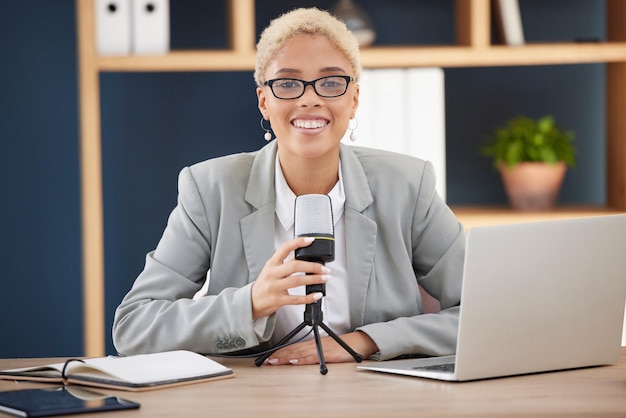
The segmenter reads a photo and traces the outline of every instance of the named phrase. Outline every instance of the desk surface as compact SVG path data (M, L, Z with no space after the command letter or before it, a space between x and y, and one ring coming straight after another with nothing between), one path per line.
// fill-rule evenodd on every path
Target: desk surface
M617 365L460 383L452 383L386 374L356 369L355 363L329 364L328 375L320 375L318 366L271 366L255 367L251 359L216 359L235 370L235 378L139 393L100 390L142 403L140 410L106 413L106 417L202 417L215 416L274 417L278 416L297 417L367 417L492 415L497 416L626 416L626 346ZM0 359L0 369L22 367L57 362L59 359ZM50 387L41 384L0 380L0 391L42 387ZM73 416L94 417L90 414Z

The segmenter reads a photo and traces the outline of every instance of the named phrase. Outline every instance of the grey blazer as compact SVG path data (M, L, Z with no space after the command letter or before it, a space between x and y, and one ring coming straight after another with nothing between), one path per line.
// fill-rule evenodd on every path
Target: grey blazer
M274 329L274 314L269 318L265 336L257 336L251 310L251 286L274 251L275 194L274 185L274 169L277 146L274 140L257 152L237 154L205 161L184 169L180 172L178 204L172 212L162 237L155 250L147 254L145 268L116 310L113 328L113 339L118 352L128 354L183 349L204 353L221 353L256 347L268 341ZM436 193L434 169L430 163L404 155L342 144L340 154L346 201L344 207L350 318L353 329L365 332L376 342L380 351L373 358L384 360L406 354L444 355L455 353L465 241L463 227ZM441 302L442 311L435 314L425 314L418 285ZM210 268L208 295L193 301L192 296L201 289Z

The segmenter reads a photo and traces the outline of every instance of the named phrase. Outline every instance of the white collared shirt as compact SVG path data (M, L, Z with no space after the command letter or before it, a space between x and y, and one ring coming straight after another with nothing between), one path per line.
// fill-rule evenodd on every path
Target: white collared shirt
M331 200L334 224L335 250L335 260L326 264L330 271L331 278L326 285L326 295L322 300L323 322L338 335L351 331L348 298L348 280L346 266L346 257L344 220L343 216L345 199L342 178L341 167L339 166L339 179L329 194ZM294 238L294 206L296 197L284 178L277 154L275 167L276 213L274 246L275 250L286 241ZM277 311L276 324L272 342L276 343L302 322L304 318L305 305L289 305L281 308ZM305 286L290 289L289 293L293 295L305 295ZM305 327L298 335L290 340L293 341L310 331L311 327ZM306 339L312 338L314 334L310 333ZM320 335L327 334L320 328ZM294 257L292 252L289 257Z

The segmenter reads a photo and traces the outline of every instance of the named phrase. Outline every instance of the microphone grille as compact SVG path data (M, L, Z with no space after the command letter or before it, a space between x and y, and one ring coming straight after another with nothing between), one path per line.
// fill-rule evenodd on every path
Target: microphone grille
M334 227L331 200L329 196L324 194L308 194L296 197L294 211L294 233L296 237L314 234L319 234L334 235Z

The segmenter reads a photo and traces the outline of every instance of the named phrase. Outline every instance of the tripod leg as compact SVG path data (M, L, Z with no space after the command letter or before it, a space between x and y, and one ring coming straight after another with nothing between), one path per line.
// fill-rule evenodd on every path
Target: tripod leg
M364 359L361 355L357 353L348 345L333 331L325 324L321 321L319 324L327 333L331 337L347 351L354 359L358 364Z
M326 375L328 371L325 361L320 338L319 331L317 325L314 325L313 328L316 345L318 357L320 364L320 372L322 375Z
M268 358L276 351L280 348L292 338L300 332L304 327L308 325L306 322L303 322L295 328L288 334L283 338L271 349L266 352L255 360L255 366L261 366L267 358Z

